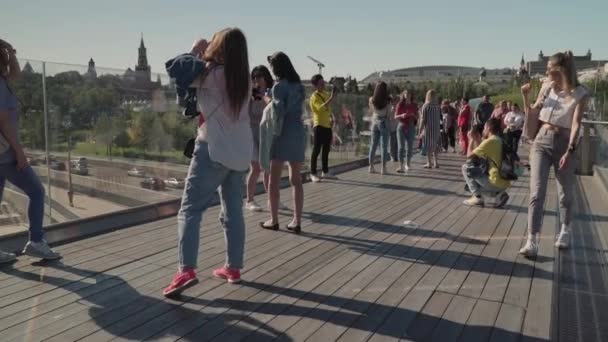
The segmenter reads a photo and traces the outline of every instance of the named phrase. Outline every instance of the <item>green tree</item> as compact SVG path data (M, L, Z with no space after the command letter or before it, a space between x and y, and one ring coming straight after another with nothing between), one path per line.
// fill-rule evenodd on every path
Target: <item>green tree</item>
M114 140L114 144L118 147L123 149L129 147L130 145L130 138L128 132L124 129L123 129L119 131Z
M102 115L97 121L94 127L94 133L96 144L102 145L106 147L106 154L109 155L113 141L114 130L114 126L112 120L106 115Z
M172 145L172 138L166 131L162 121L158 116L154 116L150 127L149 138L148 138L150 148L156 150L162 154L163 152L168 150Z

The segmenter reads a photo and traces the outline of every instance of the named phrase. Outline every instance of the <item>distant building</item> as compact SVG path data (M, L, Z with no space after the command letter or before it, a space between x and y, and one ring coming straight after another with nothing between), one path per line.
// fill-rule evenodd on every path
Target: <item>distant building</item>
M33 68L29 62L28 60L24 66L22 70L23 73L30 73L28 74L34 73L34 69Z
M148 63L147 52L142 34L138 51L137 65L135 66L135 70L128 68L124 73L122 78L124 82L122 89L123 93L123 100L133 101L152 100L153 94L161 88L160 76L155 83L152 81L151 68Z
M546 75L546 70L547 64L550 56L545 56L541 49L536 61L527 61L527 69L530 76ZM582 70L586 69L597 68L602 65L608 62L608 60L593 60L591 50L589 49L586 55L580 56L574 56L575 65L578 70Z
M92 59L94 58L90 58L90 60L88 64L88 67L87 72L85 76L90 80L94 80L97 78L97 74L94 60Z
M461 66L448 66L442 65L440 66L425 66L406 68L381 72L374 72L361 81L362 85L372 84L381 80L390 83L395 83L400 84L411 83L415 84L430 81L438 81L442 82L459 79L477 82L481 79L490 84L510 82L515 74L514 70L509 68L497 69L490 69Z

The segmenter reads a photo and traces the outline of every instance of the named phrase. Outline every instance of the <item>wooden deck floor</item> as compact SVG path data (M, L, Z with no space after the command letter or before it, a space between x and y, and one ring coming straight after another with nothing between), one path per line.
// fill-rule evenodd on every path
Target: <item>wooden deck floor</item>
M275 232L259 230L257 223L267 217L268 213L247 213L246 266L242 285L229 285L209 277L212 269L223 263L225 248L222 231L217 221L218 207L211 208L204 217L199 260L200 283L186 292L179 301L164 299L160 293L176 269L176 221L170 219L105 234L58 247L64 258L61 263L34 264L26 258L0 269L0 341L104 341L108 340L263 341L269 340L352 341L393 341L398 339L416 341L547 341L551 336L555 261L553 243L557 222L555 193L549 193L539 258L528 260L517 255L526 230L527 177L522 177L511 190L511 197L506 209L465 207L460 203L466 198L460 173L461 157L444 154L442 168L424 171L418 161L408 176L369 174L363 168L341 175L339 180L305 185L304 233L298 236L283 231ZM288 223L290 211L282 212L282 224Z

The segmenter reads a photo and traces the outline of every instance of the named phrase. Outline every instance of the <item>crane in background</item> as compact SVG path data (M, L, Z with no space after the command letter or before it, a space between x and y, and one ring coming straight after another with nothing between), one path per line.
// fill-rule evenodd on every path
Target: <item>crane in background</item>
M316 64L319 70L319 74L322 74L322 70L325 66L325 64L318 60L310 56L307 56L308 58Z

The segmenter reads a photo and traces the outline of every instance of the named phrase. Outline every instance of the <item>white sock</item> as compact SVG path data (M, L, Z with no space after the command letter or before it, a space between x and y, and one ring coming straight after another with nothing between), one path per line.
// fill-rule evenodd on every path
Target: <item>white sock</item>
M537 242L537 235L535 234L530 234L529 232L528 237L528 241L534 244L538 243Z
M568 232L569 234L570 230L570 226L568 225L562 224L561 227L560 234L565 233L563 232Z

